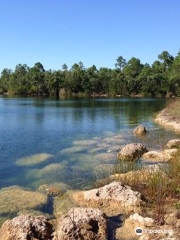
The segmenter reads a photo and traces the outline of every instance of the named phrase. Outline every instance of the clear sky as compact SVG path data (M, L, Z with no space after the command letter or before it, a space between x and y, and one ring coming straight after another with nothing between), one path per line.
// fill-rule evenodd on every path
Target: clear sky
M180 48L180 0L75 0L0 0L0 72L5 67L13 69L19 63L26 64L31 67L39 61L44 65L45 69L60 69L64 62L70 67L76 62L82 61L87 68L94 64L98 67L113 67L118 56L122 56L127 60L134 56L139 58L143 63L147 62L151 64L163 50L167 50L171 55L176 55Z

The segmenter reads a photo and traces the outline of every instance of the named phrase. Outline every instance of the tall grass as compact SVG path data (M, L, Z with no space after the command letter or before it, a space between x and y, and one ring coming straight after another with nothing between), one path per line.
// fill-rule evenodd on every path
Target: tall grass
M166 114L167 114L172 117L176 118L180 120L180 98L175 98L177 99L172 99L168 101L168 103L166 107Z

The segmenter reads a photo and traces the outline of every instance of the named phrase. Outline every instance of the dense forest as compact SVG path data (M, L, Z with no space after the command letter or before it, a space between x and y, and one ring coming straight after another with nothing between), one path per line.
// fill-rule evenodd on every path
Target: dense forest
M61 70L45 70L43 66L40 62L36 63L32 69L25 64L19 64L16 66L14 71L6 68L1 72L0 81L0 93L23 95L64 95L68 94L79 95L101 95L106 94L112 96L120 95L121 96L164 96L168 97L172 95L176 96L180 95L180 50L176 57L171 56L167 51L164 51L158 56L158 60L151 65L147 64L142 64L138 58L132 57L128 62L121 56L117 58L115 68L111 69L104 67L97 69L95 65L86 69L82 62L76 63L69 69L64 63Z

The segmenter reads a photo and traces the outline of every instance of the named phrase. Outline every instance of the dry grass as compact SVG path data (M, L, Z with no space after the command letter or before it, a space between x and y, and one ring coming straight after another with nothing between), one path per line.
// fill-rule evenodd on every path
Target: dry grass
M179 200L180 194L180 157L178 154L175 159L169 162L169 164L165 167L160 167L159 171L149 172L142 170L137 170L134 164L130 164L126 166L121 164L115 167L114 173L121 173L117 175L117 179L112 179L111 177L103 179L96 184L96 188L107 184L115 180L120 180L123 184L131 186L132 189L141 193L145 200L147 204L146 209L142 209L146 212L150 212L149 216L154 218L157 224L162 225L164 222L164 215L167 209L171 208L175 210L175 208L180 208L180 204Z
M169 100L169 101L166 107L166 114L170 115L170 116L178 119L179 121L180 119L180 98L175 98L177 99L173 99Z

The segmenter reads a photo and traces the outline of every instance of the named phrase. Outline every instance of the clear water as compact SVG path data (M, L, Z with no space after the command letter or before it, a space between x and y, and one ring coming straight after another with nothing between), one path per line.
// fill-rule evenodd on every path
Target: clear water
M63 182L70 185L73 189L84 189L90 187L94 181L110 169L116 161L115 159L105 159L101 154L107 153L111 147L131 142L143 142L150 149L162 149L168 141L178 135L162 128L153 121L155 114L164 108L166 101L165 99L142 98L82 99L69 99L65 100L45 98L14 98L0 96L0 188L16 185L33 189L38 189L39 186L45 183ZM147 136L139 139L133 135L133 129L139 124L144 124L150 132ZM32 161L37 154L43 154L43 158L47 154L53 155L48 159L38 164L30 165L23 158L32 156ZM84 142L73 142L77 141L88 140L94 141L87 144ZM18 164L19 160L25 162L25 164ZM120 144L117 140L120 138ZM112 152L114 155L118 152Z

